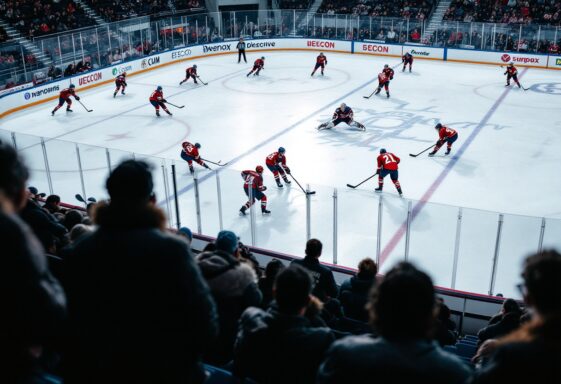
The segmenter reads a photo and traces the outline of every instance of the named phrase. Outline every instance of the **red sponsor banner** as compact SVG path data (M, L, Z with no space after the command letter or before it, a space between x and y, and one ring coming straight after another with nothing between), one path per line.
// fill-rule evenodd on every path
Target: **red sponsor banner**
M363 51L368 52L387 53L389 53L389 47L387 46L375 44L363 44L362 47Z
M325 41L321 41L309 40L307 41L307 45L308 47L327 48L334 49L335 47L335 42Z
M97 72L83 76L78 79L78 86L82 86L102 80L102 72Z

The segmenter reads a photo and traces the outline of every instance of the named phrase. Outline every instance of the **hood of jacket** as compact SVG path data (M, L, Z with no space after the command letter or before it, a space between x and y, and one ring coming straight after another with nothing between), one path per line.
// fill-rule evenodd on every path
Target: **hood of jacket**
M230 253L220 251L202 253L197 259L199 267L213 294L224 297L242 296L249 285L256 283L257 279L254 271L251 266L234 258Z

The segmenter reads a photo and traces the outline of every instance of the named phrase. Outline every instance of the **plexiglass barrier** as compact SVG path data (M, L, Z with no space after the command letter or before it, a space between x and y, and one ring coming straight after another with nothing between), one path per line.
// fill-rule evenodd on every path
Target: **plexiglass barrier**
M31 171L30 185L47 194L57 194L67 203L80 204L74 195L80 194L85 198L106 199L105 181L111 169L126 159L144 160L151 164L158 205L166 212L169 227L187 226L195 233L214 236L222 229L234 230L245 244L291 255L302 256L306 240L318 237L324 244L324 261L354 269L362 258L370 257L378 261L382 274L401 259L411 261L428 271L438 286L484 294L502 294L507 297L521 297L516 288L523 258L544 248L561 248L561 219L514 215L403 199L391 194L377 195L370 191L302 184L304 191L294 182L286 188L275 188L273 178L265 173L266 194L271 215L262 215L258 201L243 217L238 212L248 199L244 192L240 170L221 168L209 171L199 167L192 176L186 163L180 159L167 159L110 149L0 130L0 141L16 146Z
M560 26L451 22L444 22L435 28L428 28L428 21L411 18L371 17L370 16L317 14L294 10L266 10L187 14L178 13L170 16L139 17L88 28L35 38L33 42L48 58L43 60L31 59L25 49L14 43L0 44L0 53L14 57L14 63L0 67L0 84L19 84L32 81L35 72L42 72L41 79L52 79L61 77L69 64L78 65L89 61L94 69L185 46L236 39L242 36L248 38L306 37L349 40L369 41L398 44L416 44L428 46L530 53L558 54L561 41Z

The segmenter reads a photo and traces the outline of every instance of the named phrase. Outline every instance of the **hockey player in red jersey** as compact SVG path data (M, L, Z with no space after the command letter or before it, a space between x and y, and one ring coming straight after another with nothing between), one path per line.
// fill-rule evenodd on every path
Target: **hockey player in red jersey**
M245 215L247 210L252 206L256 199L261 202L261 210L263 214L270 214L271 212L265 208L267 208L267 196L263 193L267 188L263 184L263 180L262 175L263 171L263 167L259 165L256 167L255 171L250 170L246 170L241 173L241 175L244 180L244 191L246 195L250 198L240 209L240 214ZM249 196L251 191L251 197Z
M429 153L429 156L434 156L442 146L446 143L447 145L447 149L445 155L450 154L453 143L458 139L458 135L457 131L451 128L445 126L439 123L434 127L438 132L439 138L437 142L433 151Z
M254 76L259 76L260 71L263 69L264 69L264 63L265 57L261 57L260 59L255 60L254 65L252 69L246 76L248 77L252 74L254 74Z
M70 98L72 95L76 100L80 100L80 98L75 92L75 86L74 84L70 84L68 88L63 89L59 94L59 102L57 106L52 110L52 116L55 116L54 115L58 109L60 109L66 102L67 106L66 111L69 112L73 112L71 108L72 102Z
M159 111L160 107L169 115L171 116L172 114L167 108L165 104L167 102L164 97L163 94L163 88L159 85L156 90L152 92L151 96L149 98L150 103L155 107L156 112L156 116L160 117L160 115Z
M321 68L321 74L323 77L325 67L327 64L327 59L323 52L319 54L321 55L317 56L317 57L315 66L313 71L310 76L314 76L315 72L320 68Z
M385 176L389 175L397 190L400 196L402 196L402 191L400 183L398 179L398 165L401 159L394 154L387 152L386 149L382 148L378 157L377 156L378 176L378 188L375 189L376 192L382 192L383 188L383 181Z
M402 72L405 72L407 65L409 65L409 72L411 72L412 71L413 57L410 52L406 52L402 57L402 59L403 67Z
M354 114L351 108L344 103L342 103L339 108L336 109L333 115L331 122L327 123L323 123L319 125L317 129L319 130L332 128L338 125L339 123L344 122L350 126L359 128L364 131L366 130L366 127L362 124L353 120Z
M512 62L510 63L509 63L506 70L504 74L507 75L507 82L505 86L510 86L510 80L513 79L516 84L517 84L520 89L521 85L518 80L517 76L518 72L517 69Z
M115 83L116 89L115 89L113 97L115 98L120 89L122 95L125 95L125 89L127 85L126 80L126 72L121 73L123 74L118 75L115 79Z
M193 65L193 66L186 69L186 75L185 79L180 82L179 85L181 85L186 82L191 78L192 78L195 84L198 84L197 79L198 78L197 71L197 65Z
M279 147L277 152L274 152L266 157L266 165L271 172L273 173L275 181L278 187L280 188L284 187L280 181L280 175L288 186L292 182L288 179L287 174L290 174L290 170L286 163L285 148Z
M378 75L378 79L379 83L375 93L377 95L379 94L382 88L384 88L385 89L387 98L391 97L390 96L389 89L390 80L392 80L394 75L394 72L392 68L391 68L386 64L384 67L383 71Z
M197 163L207 169L211 169L201 158L198 150L201 148L201 145L198 143L193 144L189 142L182 142L182 150L180 155L182 159L188 163L189 169L191 174L194 174L193 161Z

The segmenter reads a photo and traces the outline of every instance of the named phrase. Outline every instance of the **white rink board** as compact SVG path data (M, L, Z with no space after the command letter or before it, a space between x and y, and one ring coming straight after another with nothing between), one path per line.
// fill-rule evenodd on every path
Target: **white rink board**
M511 62L518 66L546 68L548 63L548 55L542 55L522 54L510 52L499 52L477 51L458 49L447 49L447 61L460 61L492 64L505 65Z

